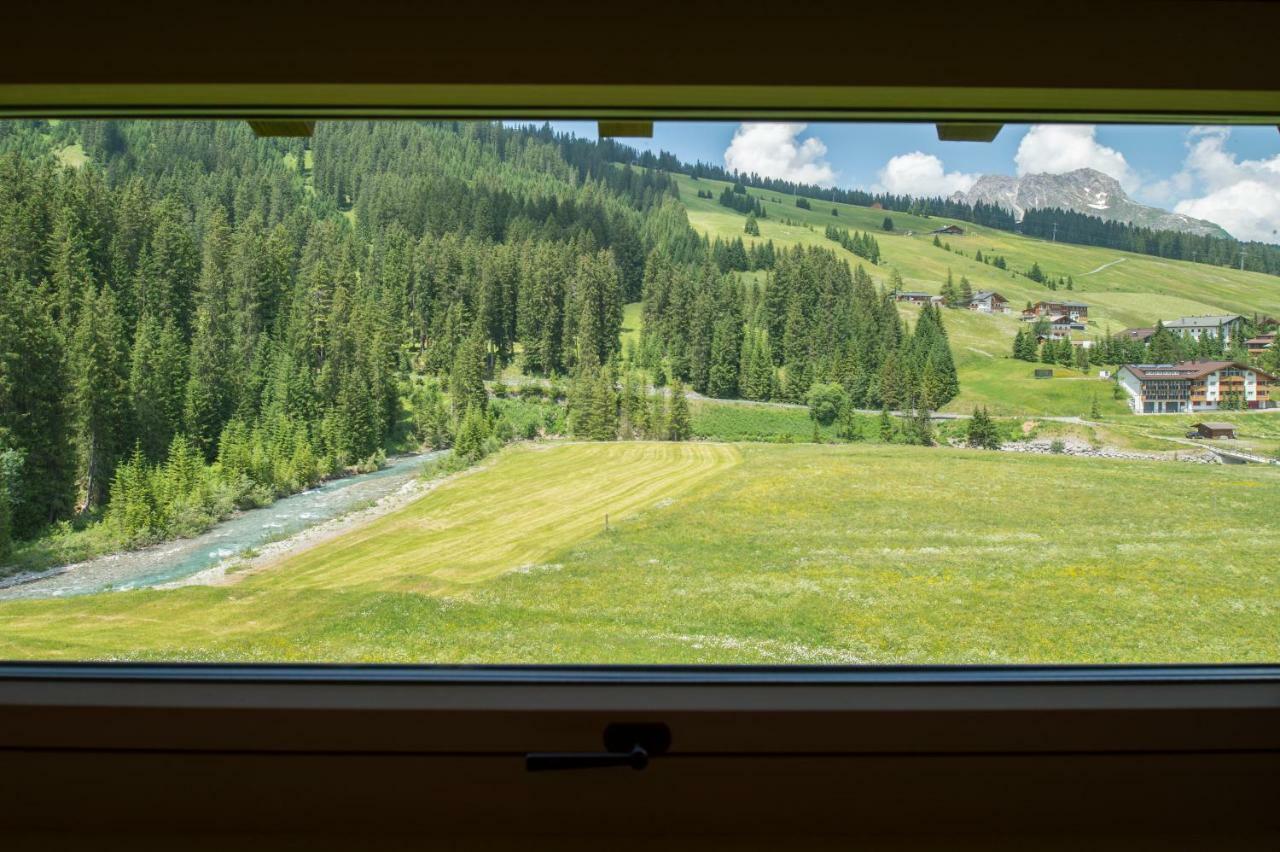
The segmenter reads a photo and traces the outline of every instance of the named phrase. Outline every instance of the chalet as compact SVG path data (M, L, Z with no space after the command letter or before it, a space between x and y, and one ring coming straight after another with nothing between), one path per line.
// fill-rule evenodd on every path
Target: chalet
M1232 439L1236 438L1235 426L1233 424L1221 422L1201 422L1194 424L1193 428L1200 437L1213 439L1218 438L1225 438Z
M1114 335L1114 338L1120 340L1146 342L1155 332L1155 327L1136 327L1124 330Z
M1163 323L1164 327L1176 334L1198 340L1205 336L1218 337L1222 339L1224 344L1230 342L1233 337L1239 334L1245 321L1241 315L1213 315L1185 317Z
M933 299L939 297L934 297L927 293L912 291L900 291L895 294L895 300L899 302L905 302L915 304L922 304L930 302Z
M1258 355L1274 345L1277 337L1277 333L1269 333L1256 336L1245 341L1246 347L1250 355Z
M1276 407L1270 391L1277 378L1259 369L1231 361L1198 360L1171 364L1135 364L1122 366L1117 373L1119 384L1129 393L1130 409L1139 414L1185 412L1216 410L1237 401L1250 409L1263 409Z
M930 234L941 235L964 235L964 229L952 223L929 232Z
M1087 318L1089 305L1083 302L1071 301L1040 301L1022 313L1022 319L1026 321L1033 321L1042 317L1062 315L1066 315L1073 319Z
M1009 309L1007 300L999 294L993 291L977 291L972 297L968 304L968 309L986 313L1007 313Z
M1037 336L1037 341L1043 343L1045 339L1054 340L1070 339L1072 331L1081 332L1088 330L1084 323L1064 315L1046 318L1046 324Z

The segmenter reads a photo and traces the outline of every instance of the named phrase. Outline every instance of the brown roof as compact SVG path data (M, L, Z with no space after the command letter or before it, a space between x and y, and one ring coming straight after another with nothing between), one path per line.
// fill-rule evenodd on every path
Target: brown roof
M1197 379L1219 370L1231 367L1251 370L1271 380L1276 377L1257 368L1231 361L1213 360L1197 360L1170 364L1157 364L1123 365L1141 380L1152 379Z
M1125 338L1141 340L1146 339L1155 333L1155 327L1140 327L1134 328L1126 329L1114 335L1117 338Z
M1236 427L1232 423L1216 422L1202 422L1194 424L1195 427L1203 427L1209 430L1216 431L1234 431Z

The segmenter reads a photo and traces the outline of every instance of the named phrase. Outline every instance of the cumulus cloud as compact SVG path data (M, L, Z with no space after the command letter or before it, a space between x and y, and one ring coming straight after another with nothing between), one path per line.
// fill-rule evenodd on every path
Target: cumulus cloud
M742 123L736 131L724 156L726 168L746 173L755 173L762 176L824 186L834 186L837 171L824 159L828 149L821 140L813 135L801 141L796 138L805 130L807 125L802 123Z
M1134 192L1141 182L1121 152L1101 144L1096 140L1096 128L1091 125L1033 125L1021 141L1014 159L1018 176L1039 173L1061 174L1082 168L1091 168L1115 178L1126 191Z
M916 196L949 196L958 191L967 191L977 180L979 175L956 172L946 172L942 161L934 155L917 151L892 157L879 173L879 186L889 193Z
M1176 205L1175 212L1216 222L1238 239L1280 243L1280 154L1264 160L1240 160L1225 147L1230 135L1229 128L1194 128L1188 135L1189 150L1181 178L1191 177L1202 189L1199 197L1185 199Z

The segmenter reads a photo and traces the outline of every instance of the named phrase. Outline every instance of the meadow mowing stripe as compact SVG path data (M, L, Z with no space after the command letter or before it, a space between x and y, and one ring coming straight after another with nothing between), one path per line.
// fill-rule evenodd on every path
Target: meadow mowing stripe
M552 548L566 545L602 528L606 512L615 523L662 496L677 496L693 485L735 461L736 451L726 446L636 443L616 445L568 445L545 449L517 449L499 458L492 468L466 475L409 506L312 551L301 553L246 581L250 586L287 584L290 589L351 587L356 585L425 590L438 586L437 580L468 584L538 561ZM511 484L497 491L488 486L495 477Z

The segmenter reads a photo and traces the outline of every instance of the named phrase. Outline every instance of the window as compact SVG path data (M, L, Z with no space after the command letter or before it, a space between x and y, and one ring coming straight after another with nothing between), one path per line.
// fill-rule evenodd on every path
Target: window
M1279 349L1245 350L1280 315L1280 224L1234 200L1245 190L1280 197L1253 174L1280 157L1274 127L1006 125L995 143L939 143L930 124L658 122L653 141L602 139L585 123L319 120L308 137L257 137L243 121L10 120L0 124L0 657L10 660L556 664L747 664L1272 663L1278 656L1275 549L1280 542L1280 415L1239 391L1189 404L1197 362L1228 361L1275 375ZM1231 455L1186 433L1207 411L1237 427ZM1090 321L1026 327L1005 305L1065 307ZM1190 324L1191 317L1228 313L1244 317L1230 341ZM1223 529L1201 523L1207 505L1222 512L1246 546L1222 549ZM1198 155L1237 163L1231 175L1197 179ZM1141 414L1116 377L1127 364L1140 370ZM1065 166L1057 153L1067 141L1082 154Z

